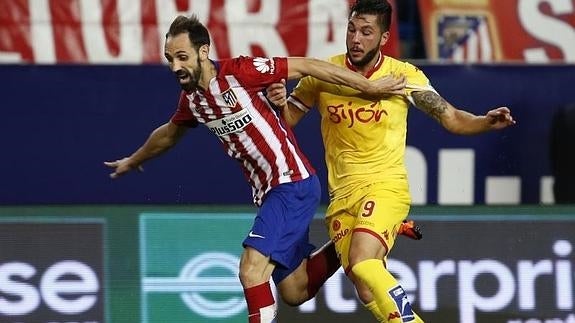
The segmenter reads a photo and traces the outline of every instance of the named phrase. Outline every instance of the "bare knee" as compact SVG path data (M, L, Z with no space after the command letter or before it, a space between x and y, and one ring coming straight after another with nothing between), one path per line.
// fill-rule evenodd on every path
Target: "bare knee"
M244 288L252 287L263 283L269 281L272 271L275 266L270 261L269 257L263 255L253 248L247 247L242 254L240 261L239 274L239 278Z
M349 262L350 268L357 264L365 260L372 259L382 259L387 251L380 241L369 233L358 232L353 234L352 239L351 245L349 251Z

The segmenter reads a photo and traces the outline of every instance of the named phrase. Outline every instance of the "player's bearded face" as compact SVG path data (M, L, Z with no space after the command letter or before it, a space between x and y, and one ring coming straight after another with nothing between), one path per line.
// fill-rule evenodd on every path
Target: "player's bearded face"
M363 67L375 60L376 60L379 54L382 36L381 31L377 24L377 15L361 14L357 14L353 13L348 23L346 38L347 56L354 66Z
M378 55L380 50L379 46L378 46L371 49L361 56L355 55L350 55L350 48L348 47L347 55L354 66L361 67L362 67L366 65L370 62Z
M178 70L174 71L176 76L182 89L189 92L194 90L198 88L198 84L201 77L201 73L200 62L199 57L197 57L197 62L196 66L183 66Z
M182 33L175 36L171 36L167 37L165 47L165 56L168 61L171 70L175 75L182 89L189 92L198 88L198 85L201 78L201 66L200 62L199 49L195 49L192 45L188 37L187 33Z

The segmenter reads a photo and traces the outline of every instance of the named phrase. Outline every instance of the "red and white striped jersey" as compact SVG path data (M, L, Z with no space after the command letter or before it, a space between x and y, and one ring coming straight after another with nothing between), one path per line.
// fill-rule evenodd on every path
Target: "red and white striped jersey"
M243 57L214 61L217 71L216 77L210 80L209 88L204 91L199 89L191 93L181 92L178 107L171 120L174 124L194 127L199 123L205 124L220 140L228 155L240 162L245 176L252 187L254 203L259 206L267 192L278 184L297 181L308 177L316 172L300 149L291 130L278 116L266 99L262 91L270 84L287 78L287 58L278 58Z

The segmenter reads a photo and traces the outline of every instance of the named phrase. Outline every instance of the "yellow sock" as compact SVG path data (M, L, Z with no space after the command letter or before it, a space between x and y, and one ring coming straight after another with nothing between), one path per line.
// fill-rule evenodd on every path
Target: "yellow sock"
M377 320L379 322L385 323L386 321L377 304L375 301L375 300L363 305L373 314L373 315Z
M413 313L415 317L415 323L424 323L424 322L414 311Z
M383 261L376 259L368 259L356 264L351 269L354 275L364 283L370 290L374 296L374 300L385 322L394 323L402 323L413 322L417 323L424 322L412 311L411 306L403 289L396 280L383 265Z

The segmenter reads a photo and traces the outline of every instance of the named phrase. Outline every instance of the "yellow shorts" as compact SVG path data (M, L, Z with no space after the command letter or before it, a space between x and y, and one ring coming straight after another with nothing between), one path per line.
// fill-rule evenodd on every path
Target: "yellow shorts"
M355 191L349 196L331 201L327 209L325 221L330 238L334 243L342 265L347 274L349 270L349 251L352 233L356 231L361 231L371 233L380 240L386 249L385 257L389 253L394 244L398 229L403 220L407 217L411 203L407 181L397 181L396 182L378 183L372 184Z

